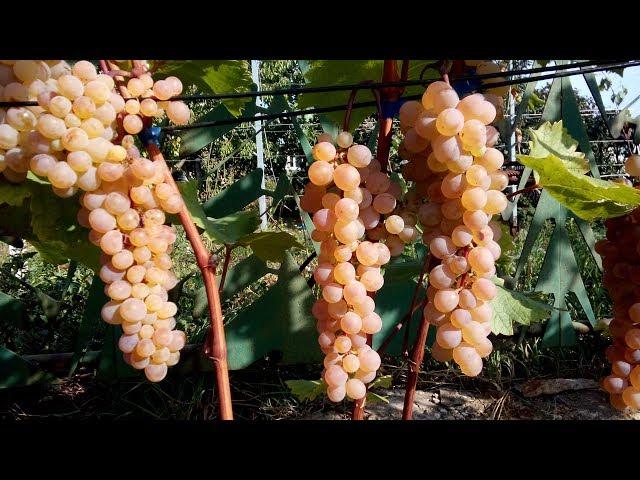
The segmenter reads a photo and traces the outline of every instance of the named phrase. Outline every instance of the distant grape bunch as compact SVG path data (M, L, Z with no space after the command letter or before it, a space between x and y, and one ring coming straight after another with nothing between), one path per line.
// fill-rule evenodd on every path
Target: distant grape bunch
M428 86L421 101L407 101L400 109L400 126L404 136L398 154L407 161L402 167L403 178L414 181L406 196L406 204L414 211L423 230L422 238L429 251L439 262L428 274L427 302L423 313L428 322L437 327L436 341L432 349L432 356L439 361L455 360L465 375L476 376L482 371L483 359L491 353L492 345L488 337L493 311L490 301L496 296L497 288L492 279L496 275L495 262L501 256L501 249L497 242L501 235L500 225L491 219L507 207L507 197L501 192L508 184L508 176L500 170L504 161L502 153L494 147L499 137L497 129L490 125L502 109L503 99L498 95L476 93L460 99L457 93L446 81L435 81ZM498 69L480 64L477 68L489 72Z
M623 410L627 408L640 409L640 232L640 208L622 217L612 218L605 221L607 231L606 238L596 243L595 249L602 257L603 273L603 283L607 289L614 305L614 316L609 326L609 331L613 339L612 345L607 348L606 356L611 364L611 374L603 379L602 386L610 395L610 402L615 409ZM640 177L640 155L632 155L625 162L626 173L635 177Z
M375 311L375 302L372 295L382 287L384 282L381 269L392 257L402 254L404 244L416 240L415 232L407 233L402 217L396 213L403 195L400 185L392 180L365 145L354 144L352 134L343 130L335 140L325 133L319 136L313 150L314 162L309 166L308 175L310 180L301 199L301 208L313 215L312 239L320 243L320 252L314 277L321 290L321 298L314 303L312 313L317 320L320 347L325 354L323 377L330 401L338 402L347 397L355 400L362 399L366 394L366 385L374 379L381 362L380 355L367 344L367 335L378 333L382 326L381 318Z
M177 214L183 207L182 197L173 185L165 182L168 172L163 160L152 161L142 156L131 135L141 132L145 117L159 117L165 114L176 124L188 123L190 110L183 102L168 100L182 92L182 83L174 76L154 82L150 74L128 79L125 98L118 92L111 76L101 73L89 61L78 61L72 67L64 61L8 60L0 62L0 97L5 101L37 101L38 105L0 110L0 171L8 182L15 183L25 181L29 172L50 182L54 193L62 198L73 197L80 189L78 223L89 230L89 240L102 250L100 276L105 283L105 293L112 299L102 308L102 319L108 323L121 325L124 333L118 342L126 362L136 369L143 370L150 381L161 381L166 375L168 367L177 363L186 338L183 332L175 330L177 306L168 300L168 291L177 284L169 254L176 237L173 227L165 224L165 212ZM119 125L128 135L118 135Z

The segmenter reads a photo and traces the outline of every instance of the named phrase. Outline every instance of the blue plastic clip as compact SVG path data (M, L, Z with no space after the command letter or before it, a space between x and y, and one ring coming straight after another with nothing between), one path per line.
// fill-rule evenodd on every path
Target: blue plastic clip
M381 105L382 113L383 118L392 118L397 116L402 105L406 100L401 98L393 101L387 101L385 100L381 101Z
M157 126L152 126L154 127L149 127L142 130L139 134L139 138L145 147L146 145L154 144L159 147L160 145L159 140L160 138L161 128Z
M472 92L480 89L482 85L481 79L473 78L463 81L459 81L453 80L454 85L453 88L458 94L460 98ZM469 75L475 75L476 71L476 68L469 68Z

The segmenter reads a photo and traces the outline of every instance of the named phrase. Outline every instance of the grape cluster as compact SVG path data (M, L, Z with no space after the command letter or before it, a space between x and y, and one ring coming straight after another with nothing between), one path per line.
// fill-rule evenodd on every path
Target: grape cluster
M102 250L100 276L105 283L105 293L112 299L102 308L102 319L108 323L121 325L124 333L118 342L126 362L137 369L143 369L149 381L160 381L166 376L168 366L176 364L185 341L185 333L175 330L176 305L168 300L168 291L177 284L169 254L176 237L173 227L165 224L165 212L176 213L183 209L182 197L172 184L166 183L167 169L163 160L151 161L140 154L131 135L126 135L117 143L118 115L126 132L138 133L143 125L138 113L158 115L161 109L151 97L150 91L163 100L181 92L182 86L177 79L154 82L148 74L129 80L128 89L132 97L126 100L117 92L112 77L98 72L92 62L80 61L71 66L63 61L18 60L0 62L0 96L6 101L36 100L39 106L11 108L0 115L0 170L8 182L17 183L25 180L29 171L49 181L55 194L66 199L82 190L77 218L79 225L90 229L89 240ZM170 119L184 123L190 118L178 101L165 105ZM135 97L139 94L146 98L140 102Z
M381 318L375 311L375 302L372 295L382 287L384 282L381 269L392 257L402 254L404 242L416 237L408 219L407 223L397 212L403 191L397 182L392 181L366 146L354 144L350 132L341 132L334 141L328 134L322 134L313 149L314 161L308 169L309 182L301 199L301 209L313 214L314 230L311 237L321 245L314 277L321 290L321 298L314 303L312 313L317 320L318 340L325 355L323 376L329 399L335 402L341 401L346 396L357 401L366 395L366 384L373 380L380 365L380 355L367 344L367 335L379 332L382 326Z
M603 282L609 293L614 305L613 318L609 325L609 331L613 339L612 345L607 348L606 356L611 364L611 374L603 379L602 386L609 394L611 405L620 410L628 408L640 409L640 325L640 241L640 208L627 215L606 220L606 238L596 243L595 249L602 257L603 273ZM640 155L632 155L625 162L626 173L633 176L640 176Z
M404 137L399 152L408 162L403 165L403 175L415 183L407 195L407 203L417 210L417 217L423 229L423 242L429 246L430 254L440 261L429 273L428 301L424 309L425 320L437 327L436 341L432 350L433 357L440 361L454 360L466 376L477 376L482 369L483 359L493 350L488 337L493 310L490 302L497 293L492 278L496 272L494 264L502 252L497 242L501 235L500 226L491 219L508 205L502 190L508 185L508 176L499 169L504 161L502 153L493 147L498 139L498 131L491 124L496 118L496 104L502 104L501 98L491 94L473 94L461 99L447 82L437 81L429 85L420 101L405 102L400 111L400 122Z

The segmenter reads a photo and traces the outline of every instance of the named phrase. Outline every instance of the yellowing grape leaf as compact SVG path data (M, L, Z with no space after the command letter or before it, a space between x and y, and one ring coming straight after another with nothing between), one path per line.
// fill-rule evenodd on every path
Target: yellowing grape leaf
M621 184L606 181L586 176L568 168L567 163L555 155L551 154L545 157L538 158L526 155L517 155L518 159L522 164L535 170L539 175L539 182L550 195L580 218L589 221L599 218L609 218L624 215L640 205L640 190Z
M513 335L513 322L528 326L532 323L539 322L549 317L552 307L549 305L529 297L523 293L506 289L497 284L497 295L491 302L494 310L494 314L491 322L492 332L496 334Z
M589 171L589 165L584 153L576 151L578 142L571 137L561 121L553 123L546 121L538 129L528 129L532 139L530 143L530 156L539 158L554 155L566 164L567 169L578 174L583 174Z
M285 383L295 397L300 401L312 401L325 393L327 388L326 384L321 380L287 380Z

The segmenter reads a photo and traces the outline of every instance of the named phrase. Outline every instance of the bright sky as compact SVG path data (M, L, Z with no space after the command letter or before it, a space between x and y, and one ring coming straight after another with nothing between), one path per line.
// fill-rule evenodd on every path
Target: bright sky
M626 68L622 77L613 73L609 73L608 76L612 83L610 91L601 92L604 104L607 109L624 108L640 95L640 66ZM590 98L591 94L582 75L570 76L573 86L583 95ZM621 90L623 86L627 88L628 92L619 107L616 107L610 98L613 91L615 93ZM631 116L634 117L640 115L640 98L630 108ZM598 82L604 76L603 72L596 72L595 75Z

